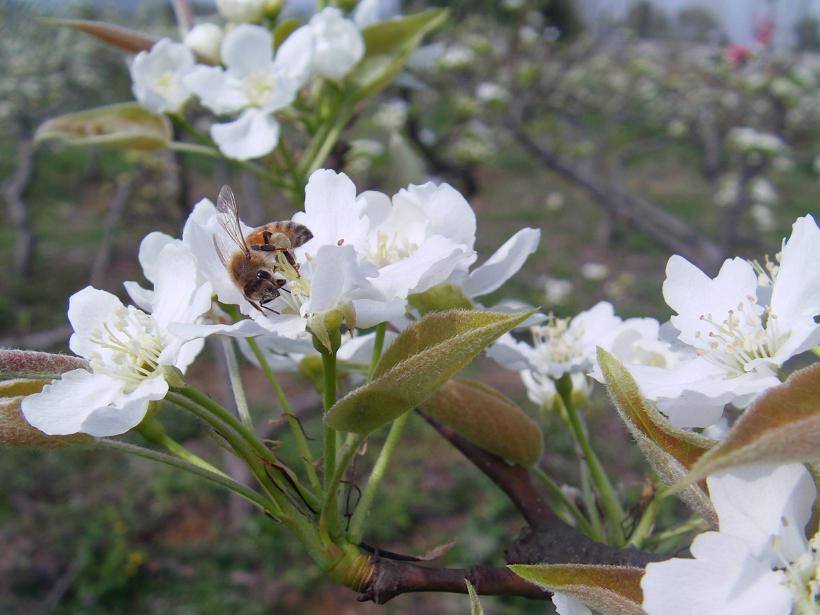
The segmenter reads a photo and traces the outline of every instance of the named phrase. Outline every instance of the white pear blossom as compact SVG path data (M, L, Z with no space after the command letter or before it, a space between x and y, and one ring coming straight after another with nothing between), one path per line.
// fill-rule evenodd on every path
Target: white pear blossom
M719 518L719 531L706 532L696 537L690 548L693 559L676 558L648 565L641 582L644 597L643 608L651 615L782 615L817 612L820 596L820 532L810 541L806 541L805 530L812 513L816 490L811 474L800 464L758 465L733 469L711 476L707 480L711 500Z
M225 68L213 66L198 66L184 80L185 85L198 96L204 106L219 115L241 113L234 121L213 125L210 130L211 136L227 157L242 160L263 156L275 148L279 140L280 126L272 114L290 105L295 99L297 92L306 82L310 73L312 57L312 35L307 27L299 28L291 34L274 54L274 40L270 31L260 26L244 24L233 29L224 37L220 52Z
M502 365L514 370L529 370L541 378L560 379L565 373L584 373L592 369L597 346L606 347L622 325L622 320L615 315L613 306L607 302L600 302L588 310L580 313L573 318L557 318L551 315L545 324L531 327L532 344L517 340L509 333L501 337L488 351L488 355Z
M580 601L566 594L559 592L553 592L552 601L558 615L593 615L590 609Z
M521 267L528 256L537 249L540 233L537 229L521 229L481 266L470 272L469 268L477 258L474 250L476 226L475 214L465 199L449 185L429 183L419 186L413 185L401 190L391 198L379 192L369 191L357 196L355 186L346 175L320 169L312 175L306 189L305 213L296 213L294 220L310 228L315 238L300 249L311 256L321 246L340 242L354 248L360 260L375 270L367 278L386 300L406 299L409 294L424 292L437 285L445 283L457 285L469 297L484 295L498 288Z
M778 258L765 269L739 258L726 260L714 280L680 256L669 258L663 290L666 303L677 313L670 319L677 332L680 351L689 355L668 370L662 367L636 366L630 368L646 397L654 400L676 427L706 427L721 419L724 405L731 403L743 408L757 395L779 383L778 371L788 359L812 348L820 342L820 325L815 321L820 312L820 269L812 265L820 252L820 230L811 215L796 220L790 238L785 242ZM759 276L763 277L764 285L760 285Z
M222 28L216 24L212 23L202 23L194 25L191 29L185 36L183 41L186 46L203 58L211 62L216 63L220 62L220 49L224 34Z
M148 51L143 51L137 54L130 65L130 73L132 81L132 90L137 100L147 109L156 113L174 112L180 109L191 96L191 91L183 80L194 69L195 61L194 56L190 49L184 45L167 39L161 39Z
M211 307L211 287L198 279L194 257L184 246L169 242L157 256L156 262L163 264L151 273L155 289L141 296L150 314L132 306L124 306L117 297L107 292L88 287L74 294L69 301L68 317L74 331L69 343L72 351L88 360L90 370L80 369L68 372L38 393L23 399L22 412L31 424L49 435L61 435L81 432L96 436L109 436L123 433L139 424L145 416L150 401L162 399L168 391L167 370L173 367L183 372L202 348L202 340L189 341L172 333L169 326L173 323L193 323Z
M327 7L312 17L307 26L312 38L313 45L312 64L313 74L329 80L338 81L345 77L356 64L363 58L365 51L364 40L356 24L352 21L345 18L339 9L332 7Z
M190 337L220 333L244 337L258 334L256 326L281 336L295 338L308 336L307 328L313 318L337 309L356 317L349 325L367 328L399 316L404 310L404 302L400 300L386 300L370 282L367 276L376 274L375 268L358 260L356 250L346 239L354 240L356 227L354 218L347 219L343 211L338 210L337 227L329 219L326 226L309 227L315 238L294 251L299 271L282 267L281 274L287 281L278 298L267 304L264 313L250 304L219 258L215 245L232 245L219 221L215 206L205 199L196 205L183 230L183 241L195 255L201 275L210 282L220 302L238 306L241 312L252 318L232 325L199 325L186 327L185 334ZM306 202L316 199L334 202L336 195L330 186L315 182L308 186ZM242 224L242 230L245 235L253 229Z

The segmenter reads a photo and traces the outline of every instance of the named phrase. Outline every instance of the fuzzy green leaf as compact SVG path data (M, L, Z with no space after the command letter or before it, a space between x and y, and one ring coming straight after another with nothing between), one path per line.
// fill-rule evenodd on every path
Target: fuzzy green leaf
M130 53L137 53L144 50L148 50L159 40L155 37L104 22L78 19L46 19L45 22L53 25L71 28L85 33L107 44Z
M543 450L543 435L539 426L511 400L491 387L478 382L451 380L443 385L422 407L426 413L454 430L485 450L525 467L532 466L540 460Z
M687 475L689 468L710 448L717 443L713 440L672 427L655 408L644 400L636 383L626 368L611 354L599 347L598 358L607 386L616 409L652 468L666 485L674 485ZM713 527L717 527L717 515L706 492L698 485L692 484L679 493L679 497L692 509L709 522Z
M365 56L349 76L347 80L354 92L352 101L357 102L370 96L387 86L404 67L412 54L426 35L443 24L447 18L447 9L432 9L418 13L377 23L366 27L362 32L366 47Z
M733 467L758 463L820 462L820 362L794 373L782 384L768 390L759 397L755 401L735 423L724 441L702 456L681 485L690 484L716 472Z
M160 149L166 147L172 139L171 124L165 116L152 113L136 103L124 103L96 108L52 118L40 126L35 133L35 143L51 140L58 140L74 146L103 145L142 150Z
M560 592L576 599L603 615L646 615L641 606L643 598L640 582L644 570L640 568L616 566L570 564L538 564L534 565L509 565L510 570L525 579L552 592Z
M520 314L499 313L486 311L452 310L429 314L406 329L385 352L377 365L371 382L353 391L337 402L330 410L326 418L327 424L334 429L367 434L428 400L438 388L469 363L488 345L530 316L532 312Z

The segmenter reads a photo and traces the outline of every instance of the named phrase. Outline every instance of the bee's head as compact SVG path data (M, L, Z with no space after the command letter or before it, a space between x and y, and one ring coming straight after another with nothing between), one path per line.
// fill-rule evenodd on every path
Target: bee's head
M280 295L279 290L285 283L285 280L279 279L274 277L272 271L266 268L261 268L254 271L244 285L243 290L245 297L251 301L261 305L271 301Z

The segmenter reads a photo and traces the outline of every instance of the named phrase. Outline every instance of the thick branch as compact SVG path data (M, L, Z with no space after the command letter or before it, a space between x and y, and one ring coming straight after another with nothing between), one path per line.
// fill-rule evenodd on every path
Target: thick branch
M35 235L27 205L23 197L32 179L36 160L36 151L30 139L21 139L17 144L18 164L14 173L3 182L2 189L3 195L7 203L8 218L15 230L16 238L14 252L14 272L18 275L26 275L30 270L35 243Z
M367 587L357 599L362 602L371 601L382 605L400 594L431 591L467 594L465 579L469 579L479 594L517 596L535 599L546 599L549 594L519 577L505 568L475 567L468 569L427 567L413 563L382 559L373 559L375 571L368 582Z

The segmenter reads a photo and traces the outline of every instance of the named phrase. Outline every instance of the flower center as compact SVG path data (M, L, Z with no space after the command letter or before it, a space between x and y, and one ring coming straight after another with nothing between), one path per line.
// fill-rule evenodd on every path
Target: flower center
M774 356L788 334L779 334L777 317L767 309L761 312L755 309L755 299L747 296L746 301L740 302L735 310L730 310L724 320L718 321L710 314L700 316L700 320L709 325L695 334L706 345L698 350L701 355L739 375L746 372L750 363L759 359L767 359Z
M158 93L168 99L177 87L177 81L176 74L171 71L164 71L159 77L156 82L155 88Z
M786 569L787 584L793 596L794 604L794 613L798 615L816 613L820 607L820 531L809 541L809 549Z
M257 71L247 76L243 79L242 86L251 106L260 107L264 107L267 103L276 87L276 80L269 72Z
M310 295L310 282L292 266L282 251L276 251L276 273L286 280L286 284L280 290L279 298L276 305L275 309L281 313L301 315L301 307L308 299Z
M418 249L418 245L410 241L405 237L400 237L397 231L389 234L384 231L378 231L376 235L376 243L375 248L371 249L370 259L373 264L380 268L398 261L409 256Z
M560 319L550 315L545 325L530 327L533 337L534 349L547 364L563 364L572 362L582 355L581 341L583 337L583 327L579 325L571 327L571 319Z
M127 383L127 392L133 390L144 380L152 375L159 366L159 357L167 344L165 337L151 316L132 306L119 306L115 311L113 318L103 323L89 335L89 340L99 348L90 354L89 363L95 373L104 373Z

